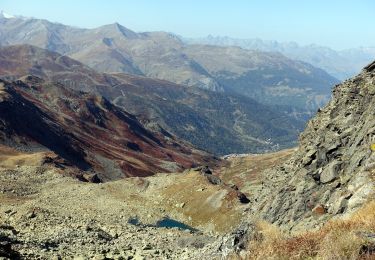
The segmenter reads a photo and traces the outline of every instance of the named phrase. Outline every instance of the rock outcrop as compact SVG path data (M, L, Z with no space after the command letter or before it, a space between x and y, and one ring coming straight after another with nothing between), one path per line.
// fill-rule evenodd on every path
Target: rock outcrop
M281 166L266 172L261 191L252 198L255 203L253 209L254 214L260 214L263 218L284 228L294 230L316 227L331 217L352 212L367 202L373 195L374 188L373 175L375 171L375 153L371 148L375 140L375 116L373 108L375 107L375 74L373 62L363 70L359 75L336 86L333 91L332 99L326 107L318 111L317 115L309 122L305 131L301 134L299 147L290 160Z

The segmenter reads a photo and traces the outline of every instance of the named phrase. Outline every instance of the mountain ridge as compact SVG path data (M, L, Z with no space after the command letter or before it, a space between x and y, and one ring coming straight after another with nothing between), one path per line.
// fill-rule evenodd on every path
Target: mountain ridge
M136 75L99 73L84 65L66 56L28 45L0 47L0 76L8 80L15 80L22 75L31 74L59 83L76 90L100 94L139 118L148 127L157 131L161 128L173 133L179 137L190 142L195 146L213 153L221 155L236 152L258 152L277 149L294 145L298 134L303 126L303 121L295 118L277 107L271 107L261 104L250 98L234 94L215 92L178 85L170 82L142 77Z
M0 41L0 45L10 45L28 43L72 57L99 71L106 72L123 72L166 80L179 84L207 89L215 91L222 91L230 85L240 94L246 88L249 95L255 87L247 85L252 80L260 84L254 86L259 89L256 98L261 97L260 101L290 106L290 99L298 99L297 106L299 111L312 115L321 104L315 101L315 96L325 96L326 101L329 96L329 86L339 82L336 79L312 66L289 59L284 56L275 57L275 55L267 52L256 52L243 49L227 48L215 48L215 53L211 49L205 63L200 59L202 55L193 55L196 51L204 54L205 49L197 45L192 46L184 43L174 34L162 32L154 32L136 33L118 24L106 25L92 29L81 29L43 21L47 26L40 26L41 20L33 19L26 20L18 19L3 19L0 29L3 37ZM211 73L212 66L220 66L221 73ZM289 100L280 98L283 94L290 96ZM226 75L227 69L231 67L231 75ZM258 66L258 60L268 61ZM277 71L278 66L282 66L282 72ZM230 82L226 82L223 78L231 78ZM243 57L247 57L247 61L243 63ZM227 61L231 61L231 66L228 66ZM280 90L279 84L285 89ZM306 103L312 103L306 107ZM288 77L294 75L292 79ZM319 89L315 89L318 84Z
M217 160L207 154L193 148L187 143L183 143L165 131L157 133L146 130L135 117L112 104L103 97L87 93L74 91L65 87L61 84L43 80L34 76L27 76L13 82L1 81L0 128L1 142L17 149L36 150L50 150L67 162L83 171L93 171L100 179L105 181L132 176L147 176L160 172L175 172L194 166L198 163L206 164Z
M315 44L301 45L295 42L282 42L271 40L263 40L258 38L250 39L245 39L233 38L226 36L212 36L210 35L203 38L185 38L181 36L180 37L184 42L192 44L206 44L222 46L238 46L247 49L274 52L278 52L292 59L304 61L324 70L340 80L344 80L357 74L364 66L375 58L375 47L363 47L339 50L334 50L331 48Z

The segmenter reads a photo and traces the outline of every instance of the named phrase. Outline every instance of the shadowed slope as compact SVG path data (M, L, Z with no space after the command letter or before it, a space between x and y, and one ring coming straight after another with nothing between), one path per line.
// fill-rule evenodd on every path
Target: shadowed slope
M115 179L127 176L146 176L158 172L178 171L201 163L206 164L213 158L206 154L193 149L189 145L176 141L173 136L160 133L152 133L144 128L133 115L125 112L113 105L103 97L70 90L59 84L44 81L39 78L29 76L12 83L2 82L0 109L1 135L2 142L18 147L24 146L28 149L35 149L39 144L51 150L69 162L83 170L91 169L98 172L102 179Z

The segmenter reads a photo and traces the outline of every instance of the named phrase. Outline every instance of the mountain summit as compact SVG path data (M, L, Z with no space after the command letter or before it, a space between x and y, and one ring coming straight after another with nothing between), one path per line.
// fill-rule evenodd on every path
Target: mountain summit
M11 19L12 18L16 18L16 16L12 15L7 13L2 10L0 12L0 18Z

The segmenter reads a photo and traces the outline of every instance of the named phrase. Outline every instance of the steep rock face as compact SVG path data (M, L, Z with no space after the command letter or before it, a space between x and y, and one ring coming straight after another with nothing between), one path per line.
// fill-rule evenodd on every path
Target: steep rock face
M171 135L165 131L152 133L143 127L136 117L120 109L101 96L71 90L59 84L42 80L33 76L27 76L12 83L0 81L0 143L23 150L50 150L68 162L82 171L96 172L102 180L110 180L133 176L147 176L160 172L176 172L201 164L205 164L216 161L212 156L193 148L187 143L177 140Z
M333 98L326 107L318 112L317 116L310 121L306 129L300 137L299 149L288 162L274 170L269 170L257 197L257 202L253 209L269 221L294 230L304 227L313 227L320 222L333 216L352 212L373 196L374 189L375 153L371 147L375 142L375 115L373 109L375 105L375 77L374 62L363 70L361 74L336 86L333 91Z

